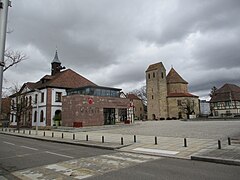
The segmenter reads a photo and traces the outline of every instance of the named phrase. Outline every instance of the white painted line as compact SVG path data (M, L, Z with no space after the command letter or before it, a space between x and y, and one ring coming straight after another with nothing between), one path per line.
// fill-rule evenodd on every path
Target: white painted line
M155 149L141 148L136 148L132 150L145 152L154 153L162 154L175 155L179 153L180 152L174 151L163 150Z
M37 151L38 149L26 146L19 146L21 147L33 150Z
M11 145L16 145L14 144L9 142L3 141L3 143Z
M122 157L118 157L111 155L103 155L103 157L109 158L113 159L126 161L140 163L146 162L146 160L139 160L130 158Z
M48 151L45 151L46 153L58 156L70 158L72 158L70 159L74 158L74 157L61 154Z

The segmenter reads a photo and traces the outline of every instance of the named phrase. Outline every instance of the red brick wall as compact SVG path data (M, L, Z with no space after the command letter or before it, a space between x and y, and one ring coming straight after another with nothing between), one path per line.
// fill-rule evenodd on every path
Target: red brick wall
M103 125L104 121L103 108L127 108L129 104L129 99L120 98L106 97L78 95L72 95L68 96L64 96L63 98L62 105L62 125L65 126L73 126L73 122L82 122L84 127L85 126L92 126Z

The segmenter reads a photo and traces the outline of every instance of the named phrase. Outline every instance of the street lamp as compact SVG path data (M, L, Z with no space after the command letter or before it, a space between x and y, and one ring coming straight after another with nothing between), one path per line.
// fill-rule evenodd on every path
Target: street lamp
M37 113L36 126L36 135L38 135L38 129L39 115L39 96L41 95L38 95L42 93L41 92L39 89L33 89L38 93L37 96L37 103L36 101L37 105Z

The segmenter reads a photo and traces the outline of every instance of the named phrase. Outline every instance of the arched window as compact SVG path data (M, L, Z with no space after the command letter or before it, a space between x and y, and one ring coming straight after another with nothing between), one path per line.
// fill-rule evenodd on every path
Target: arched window
M34 114L34 122L37 122L37 111L35 111Z
M25 100L25 105L28 106L28 97L26 97Z
M41 110L40 117L40 122L43 122L44 116L43 110Z

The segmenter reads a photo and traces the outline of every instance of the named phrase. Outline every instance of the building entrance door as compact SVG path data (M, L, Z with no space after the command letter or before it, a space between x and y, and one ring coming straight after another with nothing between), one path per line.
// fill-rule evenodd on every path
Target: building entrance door
M104 125L108 125L115 124L115 109L113 108L105 108L103 109L104 113Z

